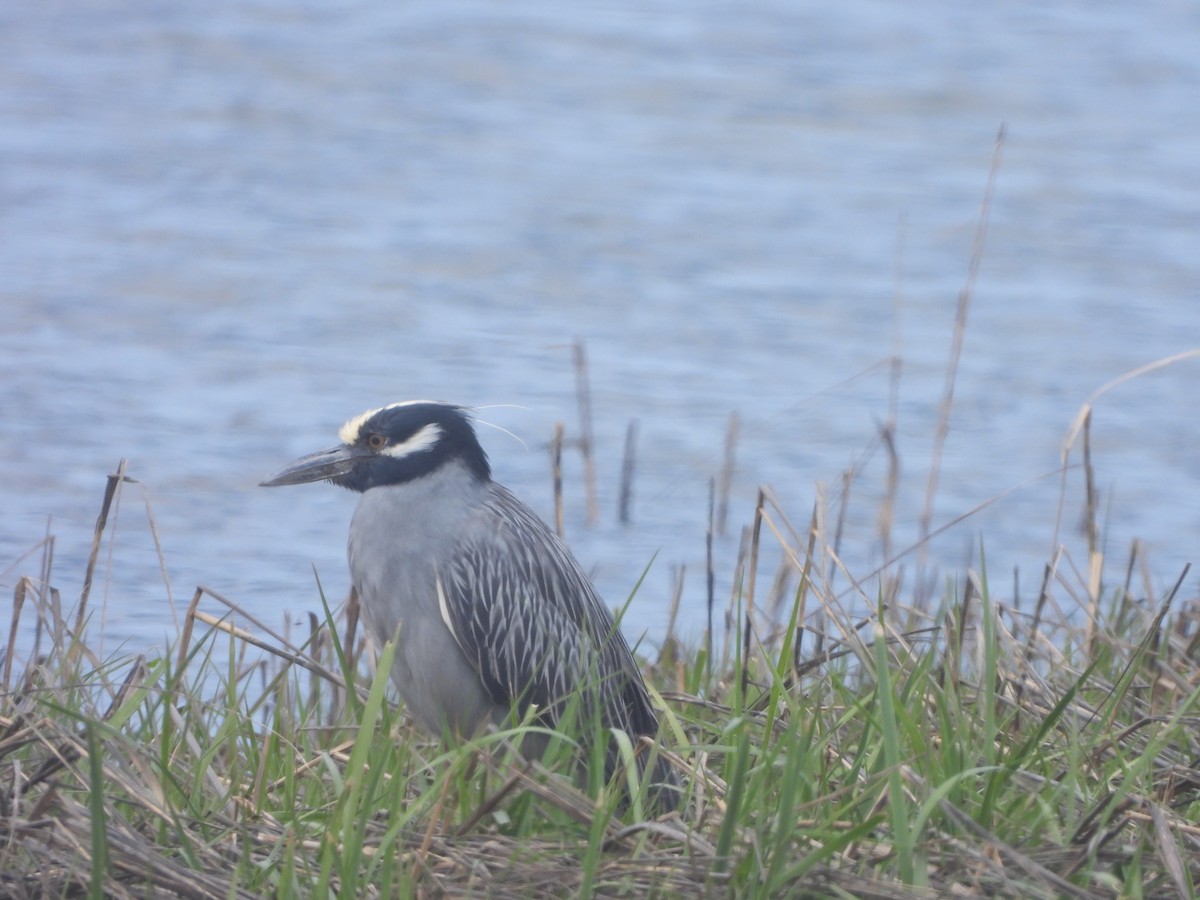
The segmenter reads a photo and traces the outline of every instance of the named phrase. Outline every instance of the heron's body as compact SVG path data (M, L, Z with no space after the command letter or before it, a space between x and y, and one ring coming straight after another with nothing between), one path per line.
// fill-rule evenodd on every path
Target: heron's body
M352 581L367 625L378 643L397 637L392 678L413 717L431 732L469 735L488 722L523 716L534 705L542 722L555 728L567 703L576 699L580 723L596 717L606 729L620 728L633 738L655 735L658 725L639 669L610 612L568 549L526 505L495 480L463 409L425 401L376 409L348 421L341 431L343 446L304 458L265 484L290 484L324 478L363 493L350 528L349 558ZM677 803L678 776L661 757L651 775L661 807ZM610 770L617 759L611 746L605 756ZM525 749L538 749L543 743L526 741Z
M398 636L391 676L411 715L434 734L447 730L468 736L487 719L500 719L508 710L488 697L479 678L443 620L437 599L437 547L457 547L468 534L488 528L480 506L489 492L464 470L448 473L448 485L419 481L376 488L363 494L351 523L348 548L352 584L358 595L362 615L377 643ZM463 493L464 504L434 503L429 495L447 489Z

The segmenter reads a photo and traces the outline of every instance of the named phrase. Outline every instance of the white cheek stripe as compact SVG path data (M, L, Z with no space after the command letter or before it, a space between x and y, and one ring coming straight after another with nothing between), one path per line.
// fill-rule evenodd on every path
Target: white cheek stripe
M402 443L386 447L380 451L381 455L399 459L428 449L434 446L441 438L443 431L440 425L432 423L424 426L412 436Z
M386 406L368 410L346 421L339 431L339 437L344 444L351 445L357 442L360 436L360 431L363 424L377 414L385 410L412 405L434 403L441 403L441 401L414 400L394 403Z

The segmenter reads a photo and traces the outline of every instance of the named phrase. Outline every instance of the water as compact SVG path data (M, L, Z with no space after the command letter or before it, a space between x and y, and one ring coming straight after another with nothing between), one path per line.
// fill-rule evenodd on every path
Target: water
M888 355L902 356L897 441L904 472L896 534L915 537L953 325L999 125L1008 126L984 255L973 298L934 516L938 524L1015 489L931 545L931 561L953 574L986 536L989 570L1035 581L1053 549L1060 484L1055 470L1072 417L1095 388L1138 365L1200 345L1200 56L1200 17L1192 4L1167 0L1112 10L1072 1L979 7L934 0L902 5L860 0L818 10L776 1L734 10L722 4L380 3L84 3L10 5L0 12L0 370L4 385L0 474L0 591L37 568L24 554L49 527L56 536L56 583L77 592L105 476L125 456L151 502L176 600L205 583L273 622L318 607L312 565L335 601L346 591L343 542L354 497L324 485L266 492L255 483L299 454L330 445L343 418L393 400L428 396L488 407L481 415L522 437L482 431L498 476L548 516L551 502L545 447L557 420L576 427L570 340L587 340L600 456L601 522L586 527L577 459L568 457L568 539L614 603L656 559L626 622L632 634L662 635L675 565L686 565L684 633L703 628L703 548L708 479L717 471L728 413L743 416L730 535L716 545L723 591L760 482L772 485L796 526L806 523L819 482L834 487L889 415ZM1119 386L1097 401L1091 438L1111 554L1122 559L1133 537L1146 541L1157 592L1193 557L1200 514L1200 361L1190 360ZM138 490L127 493L93 602L104 604L106 647L138 649L175 630ZM867 454L843 551L859 575L882 561L872 525L886 460ZM628 419L641 426L633 525L614 522L621 446ZM1079 473L1071 474L1060 539L1082 565Z

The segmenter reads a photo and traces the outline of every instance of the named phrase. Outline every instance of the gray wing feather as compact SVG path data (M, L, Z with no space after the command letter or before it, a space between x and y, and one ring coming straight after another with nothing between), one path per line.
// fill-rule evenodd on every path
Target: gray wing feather
M503 487L494 484L479 518L467 529L452 560L438 573L439 606L444 621L477 673L490 697L500 705L515 705L522 712L534 703L551 726L556 723L561 707L573 690L580 690L581 714L588 715L598 706L602 723L634 735L653 734L658 726L640 672L612 616L569 551L530 509Z

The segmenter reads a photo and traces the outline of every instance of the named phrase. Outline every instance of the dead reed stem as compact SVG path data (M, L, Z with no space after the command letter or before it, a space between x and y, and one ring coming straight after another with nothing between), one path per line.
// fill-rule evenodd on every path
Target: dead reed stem
M560 540L565 538L564 521L562 456L564 437L564 425L559 421L555 426L554 434L551 444L551 461L553 496L555 531Z
M573 345L573 354L576 376L576 391L580 422L580 432L579 445L583 459L587 505L587 521L589 525L594 525L598 518L598 504L594 456L595 452L590 384L585 342L577 338Z
M735 410L729 414L724 443L724 454L720 474L716 520L716 530L718 535L726 535L730 499L736 464L736 452L740 431L740 417Z
M950 358L947 367L944 389L934 439L923 510L919 520L921 541L929 535L939 477L942 453L949 431L949 421L969 310L983 254L991 206L1006 136L1006 129L1002 125L996 139L996 144L977 223L966 281L958 296ZM923 543L922 560L926 551Z
M709 478L709 497L707 523L705 537L706 575L707 625L705 636L707 664L710 675L713 665L714 617L715 599L715 575L713 553L714 527L715 479Z
M636 450L638 431L638 424L636 419L631 419L627 426L622 460L618 507L618 519L621 524L628 524L631 520L631 508L634 476L636 464Z
M755 628L755 591L765 496L764 491L760 488L756 501L754 521L751 534L749 560L747 568L747 581L745 619L743 638L742 669L742 691L744 696L748 686L752 639Z
M85 618L103 536L111 510L118 497L119 486L123 483L131 480L126 477L126 459L120 459L116 472L108 477L100 512L97 518L76 616L76 631L81 631Z

